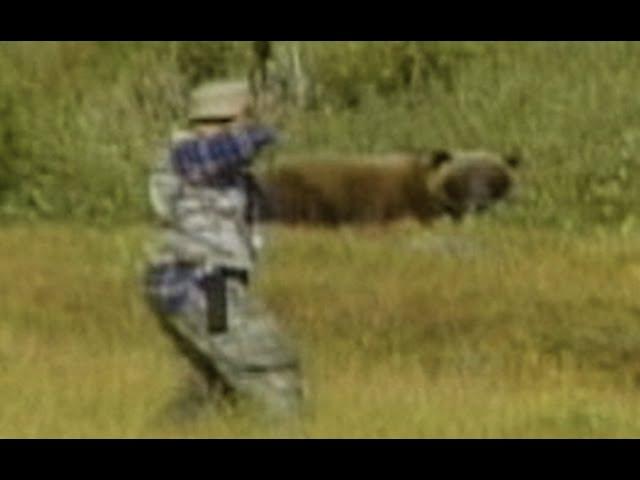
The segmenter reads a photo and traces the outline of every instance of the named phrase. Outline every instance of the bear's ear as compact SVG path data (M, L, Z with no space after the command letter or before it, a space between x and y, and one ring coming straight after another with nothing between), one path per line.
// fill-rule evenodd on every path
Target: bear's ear
M447 150L439 149L441 150L435 150L432 154L432 166L438 167L443 164L451 160L452 156Z
M513 154L506 155L504 159L506 164L510 167L514 169L519 167L520 166L522 161L521 157L519 153L511 153Z

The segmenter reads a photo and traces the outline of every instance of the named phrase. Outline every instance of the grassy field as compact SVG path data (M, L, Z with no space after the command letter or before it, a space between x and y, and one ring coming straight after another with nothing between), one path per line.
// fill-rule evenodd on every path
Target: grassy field
M640 43L634 42L304 42L318 96L314 109L289 108L281 126L286 135L271 167L287 156L304 160L317 155L340 159L352 154L366 158L420 148L483 149L523 153L516 197L488 214L455 226L445 221L428 228L409 221L392 225L336 229L274 227L256 287L300 346L309 390L308 410L300 424L274 427L256 421L249 411L209 413L198 423L174 425L159 420L160 411L175 396L188 369L146 308L138 282L151 220L146 188L148 169L171 129L182 127L189 86L201 77L246 72L248 44L235 42L0 42L0 159L0 437L639 437L640 429L640 303L635 290L640 281L639 157L640 141Z
M521 203L512 206L502 220L512 225L549 226L565 230L591 229L595 224L613 229L640 229L635 207L640 201L634 182L640 172L637 152L640 147L640 97L635 93L640 72L640 42L423 42L420 49L450 68L450 76L430 67L426 78L409 89L398 77L413 47L405 42L305 42L314 51L315 79L323 92L314 110L291 110L281 121L286 138L279 152L298 155L331 153L382 154L414 148L488 149L503 152L519 150L523 156ZM125 222L149 221L146 185L148 169L171 129L183 125L188 86L182 67L196 68L204 57L214 65L225 66L226 50L248 46L213 42L210 49L191 51L191 42L0 42L0 101L0 221L42 220L81 221L109 226ZM240 53L231 55L236 70L247 70Z
M59 224L5 228L0 236L0 309L3 313L0 346L0 437L544 437L634 437L640 435L640 322L640 301L635 293L640 277L640 244L637 237L598 233L579 237L553 231L499 228L489 220L474 219L458 227L445 222L427 230L408 220L389 227L346 228L336 231L307 228L274 228L256 287L298 343L303 359L309 390L308 408L300 424L274 427L254 421L248 412L207 413L198 423L174 425L159 421L159 412L176 393L187 368L147 311L137 283L140 253L149 232L140 226L111 231Z

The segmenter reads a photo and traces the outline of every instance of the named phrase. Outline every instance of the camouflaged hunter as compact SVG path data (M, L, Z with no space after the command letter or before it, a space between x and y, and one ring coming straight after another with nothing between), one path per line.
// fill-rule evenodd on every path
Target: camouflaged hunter
M276 141L276 133L271 129L247 120L250 106L249 88L245 83L232 81L204 85L193 92L190 110L191 131L176 134L168 151L153 169L150 181L151 204L159 220L160 235L154 247L146 278L147 297L165 330L193 365L203 381L205 392L186 392L199 405L221 393L248 398L258 402L271 413L288 414L297 412L301 401L301 380L297 355L281 333L272 314L253 296L248 288L261 245L261 238L256 228L256 187L247 169L263 147Z

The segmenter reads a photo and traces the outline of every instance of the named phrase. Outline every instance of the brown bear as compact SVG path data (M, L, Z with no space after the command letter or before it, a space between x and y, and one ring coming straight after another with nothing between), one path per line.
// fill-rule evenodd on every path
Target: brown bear
M429 201L434 202L441 213L446 213L457 219L461 218L466 214L471 213L482 212L499 200L505 198L513 188L514 180L514 170L520 165L520 155L514 154L504 156L486 151L472 151L450 152L442 150L434 153L432 159L432 168L426 177L427 187L430 196Z
M441 150L428 154L421 153L391 156L373 161L308 161L286 164L259 176L269 207L266 219L287 223L310 223L327 224L385 222L410 216L426 221L447 213L458 220L467 213L482 211L508 194L513 184L512 170L520 163L517 156L503 156L486 152L452 152Z

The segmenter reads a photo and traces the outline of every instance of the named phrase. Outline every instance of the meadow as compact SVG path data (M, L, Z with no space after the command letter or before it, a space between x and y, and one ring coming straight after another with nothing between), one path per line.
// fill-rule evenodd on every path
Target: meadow
M640 434L640 408L636 400L640 381L640 303L634 289L640 279L640 248L637 237L621 238L610 235L576 236L536 230L505 229L496 235L495 227L472 221L460 226L444 222L427 230L410 220L390 227L344 228L338 231L304 227L272 229L269 253L263 260L255 288L274 310L299 346L307 379L309 402L299 425L267 426L245 411L208 412L192 423L174 424L161 420L163 407L177 394L188 369L159 329L143 301L138 283L139 253L150 231L139 226L113 231L55 225L8 228L1 237L2 285L0 304L6 322L0 333L1 432L3 437L331 437L626 437Z
M302 420L294 425L267 425L246 410L207 412L196 422L170 425L160 417L163 406L177 393L188 368L161 332L143 300L139 279L144 263L144 244L153 234L146 195L146 173L158 143L181 116L186 88L199 75L183 66L198 65L197 51L174 43L0 44L0 64L13 66L0 81L0 161L0 436L37 438L258 437L403 438L640 437L640 301L635 293L640 277L640 230L637 219L640 133L640 103L635 91L640 72L639 43L445 43L403 53L401 44L306 44L314 52L310 73L318 75L318 106L290 109L282 125L288 140L278 152L303 158L306 153L377 155L414 148L480 148L522 151L524 161L515 197L488 213L456 224L445 219L428 227L410 219L387 225L349 226L338 228L270 226L266 251L254 286L295 340L303 360L309 396ZM218 60L243 49L237 42L209 47ZM394 77L395 60L415 59L404 80ZM369 49L389 49L377 69L367 63ZM226 71L204 70L209 75L226 75L239 66L231 64ZM361 79L362 88L353 90L349 78Z

